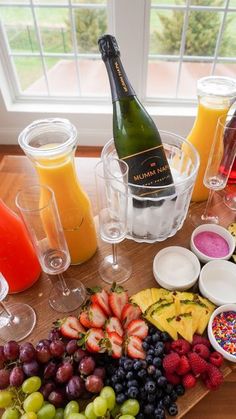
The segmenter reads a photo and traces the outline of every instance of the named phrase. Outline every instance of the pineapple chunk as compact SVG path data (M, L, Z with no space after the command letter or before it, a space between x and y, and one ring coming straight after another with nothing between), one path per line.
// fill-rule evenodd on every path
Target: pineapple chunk
M148 319L151 323L153 320L158 321L158 323L162 329L163 330L167 331L171 337L175 340L177 339L177 332L175 328L174 328L168 323L167 318L174 316L175 316L175 306L174 302L169 302L163 304L158 307L151 313L149 318Z
M190 343L192 342L193 335L192 322L192 314L190 313L185 313L167 319L167 322L185 339Z
M203 334L204 331L207 326L208 323L211 315L215 308L215 305L211 303L208 299L204 298L199 295L198 297L203 306L203 313L200 318L199 321L198 327L196 331L199 334Z
M153 300L152 296L151 289L148 288L141 291L131 297L131 301L139 306L142 312L144 313L149 306L153 304Z

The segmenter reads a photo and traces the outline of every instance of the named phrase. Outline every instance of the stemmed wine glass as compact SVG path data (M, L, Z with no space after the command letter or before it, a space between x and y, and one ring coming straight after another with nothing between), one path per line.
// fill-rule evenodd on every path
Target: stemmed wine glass
M49 303L54 310L61 312L70 312L78 308L84 302L86 295L85 286L77 279L65 279L63 274L70 265L70 257L59 215L55 199L54 193L47 185L33 185L18 192L16 199L16 203L30 236L43 271L48 274L57 276L59 280L54 284L49 294Z
M105 164L102 160L96 165L95 170L96 185L98 209L99 223L99 230L102 241L112 244L112 254L105 257L99 267L99 274L104 281L110 284L114 282L120 284L124 282L130 277L132 269L130 262L126 257L117 254L117 244L121 242L125 238L127 231L127 218L128 196L128 166L124 161L117 159L107 159Z
M226 206L232 210L236 211L236 155L234 161L229 177L224 198L224 202ZM227 126L225 130L224 139L224 143L228 142L228 140L233 141L236 143L236 111L235 111L233 116L231 117L227 117L226 122Z
M32 307L27 304L23 303L10 303L6 305L5 302L3 302L7 295L9 290L9 286L4 276L0 272L0 304L3 309L0 314L0 338L5 341L19 341L27 337L32 331L35 325L36 321L36 316L35 312Z
M205 173L203 183L210 191L208 199L203 214L195 211L189 215L194 225L197 225L205 223L213 223L218 224L220 221L219 216L212 211L212 200L215 191L219 191L224 189L227 183L230 172L233 165L236 153L236 142L233 135L229 135L228 131L229 129L227 125L228 120L225 116L221 116L218 120L215 132L214 140L211 148Z

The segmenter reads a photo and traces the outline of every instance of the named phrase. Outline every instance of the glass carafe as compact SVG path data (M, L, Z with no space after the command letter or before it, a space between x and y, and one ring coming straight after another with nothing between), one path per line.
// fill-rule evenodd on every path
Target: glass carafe
M89 198L79 183L76 172L74 158L74 154L77 143L77 132L75 128L68 120L64 119L55 118L51 119L39 120L34 122L23 130L19 137L19 143L21 147L34 164L39 177L40 184L48 185L54 191L62 224L69 250L72 264L80 264L91 258L97 249L97 245L96 232Z
M197 84L198 102L198 109L196 118L192 129L187 139L193 144L199 153L200 157L200 165L192 197L192 201L202 201L208 199L209 190L204 186L203 181L205 171L211 147L213 140L218 118L223 115L227 116L228 110L236 98L236 79L225 77L210 76L199 79Z
M37 257L23 222L14 212L7 207L0 198L0 271L3 275L8 283L9 287L9 293L17 293L25 290L33 285L40 276L41 270Z

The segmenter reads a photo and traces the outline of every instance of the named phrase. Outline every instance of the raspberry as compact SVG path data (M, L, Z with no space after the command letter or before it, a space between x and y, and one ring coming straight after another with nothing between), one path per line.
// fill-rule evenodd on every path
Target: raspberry
M223 358L221 354L219 352L215 351L211 353L209 359L210 363L216 366L216 367L220 367L221 366L223 362Z
M179 375L184 375L188 372L190 371L190 366L188 358L187 359L186 355L182 355L180 359L180 361L179 365L176 370L176 373Z
M201 335L194 334L193 336L192 345L193 346L195 346L197 344L202 344L208 347L209 349L211 346L210 341L206 338L201 336Z
M208 363L196 353L194 352L193 352L188 355L188 357L191 369L195 376L197 376L201 374L207 370Z
M190 343L185 340L180 338L175 341L171 342L171 348L180 355L184 355L190 352L191 348L191 347Z
M166 371L165 376L168 382L174 385L176 385L180 384L181 380L179 376L175 373L171 373L167 372Z
M200 343L193 346L193 352L195 352L200 356L205 359L208 359L210 355L210 351L208 347L205 345Z
M203 376L203 380L206 386L211 390L215 390L219 388L219 387L223 382L223 376L220 370L215 366L209 363L206 371Z
M189 373L184 376L183 375L182 383L185 389L193 388L196 384L196 378L192 375L194 374Z
M175 372L180 362L180 358L178 354L173 352L171 353L166 355L163 360L163 367L167 373L171 373Z

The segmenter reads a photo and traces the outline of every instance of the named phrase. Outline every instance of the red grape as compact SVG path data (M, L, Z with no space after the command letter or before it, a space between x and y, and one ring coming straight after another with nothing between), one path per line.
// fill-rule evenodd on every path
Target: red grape
M37 361L35 360L31 360L33 361L23 363L22 367L24 372L27 377L33 376L37 376L39 371L39 365Z
M7 360L13 361L17 359L19 355L19 346L17 342L13 341L8 341L4 346L4 354Z
M81 377L77 376L73 376L69 381L66 387L66 393L68 397L69 400L78 399L83 393L85 388L83 379Z
M73 357L74 361L78 363L86 356L87 352L80 348L78 349L74 352Z
M25 376L22 368L18 366L15 366L10 373L10 385L17 387L21 386L24 380Z
M0 368L3 368L6 361L6 358L4 354L4 347L2 346L0 346Z
M50 345L50 350L51 354L55 357L62 357L65 351L65 344L60 340L54 340Z
M41 363L47 363L51 358L51 353L49 347L43 346L42 344L39 348L37 344L36 351L36 359Z
M56 386L54 382L52 381L48 381L48 382L42 385L39 391L43 394L45 400L48 400L48 398L51 392L55 390L56 388Z
M69 381L73 374L73 368L70 362L65 362L59 367L56 373L56 379L58 383L65 383Z
M104 385L103 380L99 377L95 375L90 375L86 378L85 385L86 388L89 392L94 393L99 393L103 387Z
M35 359L36 355L36 352L33 345L31 343L27 342L20 345L20 349L19 358L21 362L29 362Z
M78 349L77 341L78 340L74 339L72 340L71 340L67 343L66 348L66 352L70 355L74 354L77 349Z
M44 347L45 348L49 348L50 344L51 343L49 339L43 339L41 340L37 343L36 348L37 349Z
M94 370L96 365L94 359L90 356L86 356L80 361L79 368L79 372L82 374L86 375L90 375Z
M103 380L104 380L106 375L106 371L104 367L96 367L93 372L93 375L95 375L99 377Z
M53 404L56 408L58 408L64 405L66 400L65 401L65 396L61 390L54 390L49 394L48 399L48 401Z
M58 329L54 328L56 329L52 329L49 333L48 338L50 341L59 340L61 337L61 335Z
M10 383L10 371L5 369L1 369L0 372L0 390L2 390L8 387Z
M45 379L47 379L55 377L57 370L57 364L53 361L49 361L49 363L45 366L43 375Z

